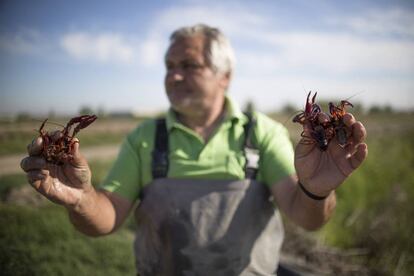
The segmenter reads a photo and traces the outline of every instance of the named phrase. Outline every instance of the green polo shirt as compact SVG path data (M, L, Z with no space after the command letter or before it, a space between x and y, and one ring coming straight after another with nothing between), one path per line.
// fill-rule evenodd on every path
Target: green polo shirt
M226 97L226 117L209 140L205 142L202 137L178 121L174 111L170 110L166 116L166 122L169 138L169 165L168 178L237 180L245 178L244 173L245 158L242 150L244 142L244 125L247 121L247 117L242 113L237 105ZM155 118L144 122L128 134L122 145L117 159L101 187L106 190L113 192L132 201L137 199L142 188L152 182L152 171L151 164L155 133ZM253 144L259 149L260 153L258 180L264 182L269 187L287 176L295 173L293 162L294 153L292 145L285 127L261 113L254 113L257 121L252 139Z

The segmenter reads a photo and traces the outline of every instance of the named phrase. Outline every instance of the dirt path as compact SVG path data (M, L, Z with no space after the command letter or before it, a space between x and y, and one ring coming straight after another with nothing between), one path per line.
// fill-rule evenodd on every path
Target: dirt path
M82 154L89 160L109 159L115 157L119 149L119 145L102 145L104 146L89 147L82 150ZM13 174L17 173L22 172L20 166L20 162L27 154L14 154L16 155L11 155L3 157L0 157L0 176L2 175Z

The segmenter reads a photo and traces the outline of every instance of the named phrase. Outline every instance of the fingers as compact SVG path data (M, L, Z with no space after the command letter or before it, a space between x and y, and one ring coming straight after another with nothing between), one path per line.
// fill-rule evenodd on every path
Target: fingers
M72 146L72 153L73 157L70 162L73 166L77 167L88 166L88 165L87 161L81 153L79 149L79 140L76 138L75 137Z
M31 186L33 186L36 190L40 190L42 187L43 186L42 183L44 183L49 174L49 171L45 170L35 170L27 172L27 179Z
M362 143L357 146L356 151L350 158L349 160L352 167L354 169L358 168L362 163L364 161L368 154L368 149L367 144L363 143Z
M343 117L343 121L346 126L348 127L352 127L352 126L356 121L354 117L351 113L346 113Z
M20 167L26 172L32 171L35 170L40 170L46 168L47 164L46 160L44 158L40 157L33 156L29 156L21 160Z
M43 143L42 136L41 138L40 136L34 139L33 139L31 143L27 145L27 151L30 156L40 155L41 151L42 151Z
M355 144L359 144L363 142L364 142L365 139L367 135L365 127L360 122L356 122L353 126L353 134L352 132L353 139Z
M357 121L356 120L352 114L348 113L344 115L343 120L344 124L351 129L352 133L353 144L357 145L361 143L366 139L367 133L365 128L361 122Z
M27 145L27 149L29 156L22 159L20 163L20 167L26 172L27 179L30 185L34 187L36 190L40 191L44 185L45 181L49 174L49 172L47 169L47 164L46 160L42 157L40 155L42 151L43 141L42 137L38 137L33 139L31 143Z
M310 137L311 135L312 130L312 126L310 122L305 122L303 125L303 133L300 135L303 137Z

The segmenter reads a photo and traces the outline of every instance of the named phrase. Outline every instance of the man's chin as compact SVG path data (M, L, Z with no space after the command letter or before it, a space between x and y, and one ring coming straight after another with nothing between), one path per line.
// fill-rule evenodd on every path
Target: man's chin
M192 112L192 108L188 106L180 105L171 105L171 108L176 112L180 114L187 115L187 114L191 114Z
M190 107L194 107L195 103L194 102L191 98L185 97L169 97L170 103L173 108L178 110L192 108Z
M203 108L198 108L198 105L191 101L181 101L181 102L176 104L172 103L171 104L171 108L176 112L183 115L188 116L196 115L198 112L199 114L202 109Z

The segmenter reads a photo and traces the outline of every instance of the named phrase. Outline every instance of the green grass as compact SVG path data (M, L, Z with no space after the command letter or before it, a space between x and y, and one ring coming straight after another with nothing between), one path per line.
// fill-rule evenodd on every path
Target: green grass
M20 132L14 132L2 133L0 136L0 156L2 156L10 154L21 153L25 153L26 151L26 146L36 137L36 133L34 132L18 131Z
M77 137L80 141L82 143L82 147L97 146L101 145L116 144L121 144L126 135L126 133L120 132L121 133L116 132L112 132L98 133L89 134L85 132L86 133L80 133Z
M0 200L3 201L5 200L8 194L11 190L22 186L27 183L27 180L25 174L21 173L20 174L16 174L10 175L0 176Z
M403 275L409 275L414 273L414 240L411 236L414 232L414 207L412 203L414 199L414 130L395 136L374 137L368 140L369 150L369 156L360 169L355 172L337 191L338 202L336 211L330 222L319 233L329 244L346 248L355 247L368 249L367 264L371 267L376 268L391 274L397 271Z
M0 259L1 275L134 275L135 271L132 247L134 223L132 217L127 220L122 228L110 236L98 238L90 238L76 231L69 221L65 210L61 207L50 203L38 208L30 206L20 206L0 203ZM11 190L27 184L26 176L22 173L0 177L0 195L2 202ZM94 185L100 183L104 178L111 165L113 160L90 162L92 173L92 181Z
M123 229L107 237L95 238L86 237L75 230L69 221L65 210L61 207L49 205L37 208L0 204L0 253L1 275L135 275L132 247L133 234L128 230Z
M95 187L96 186L103 182L111 167L114 160L111 159L109 160L94 161L89 163L89 164L92 174L92 183Z

